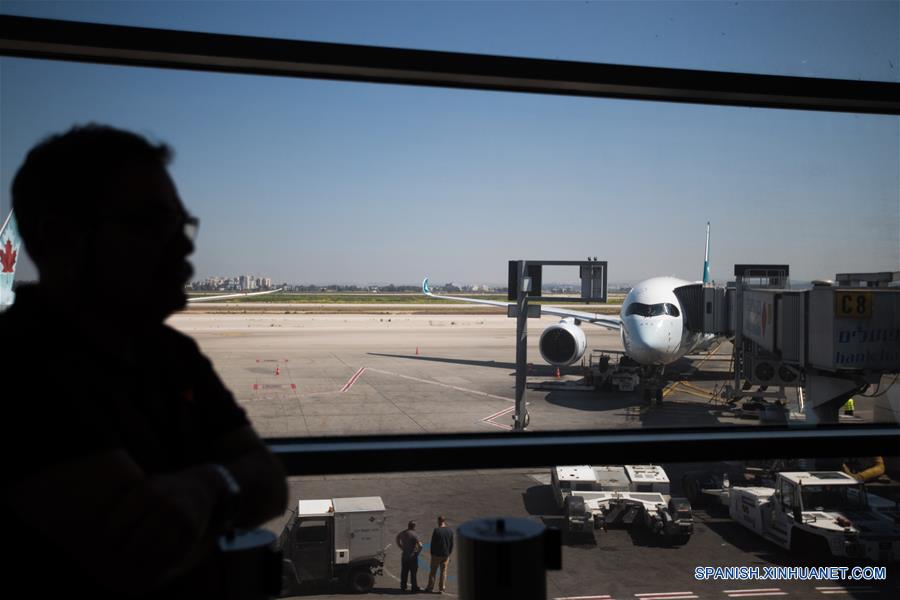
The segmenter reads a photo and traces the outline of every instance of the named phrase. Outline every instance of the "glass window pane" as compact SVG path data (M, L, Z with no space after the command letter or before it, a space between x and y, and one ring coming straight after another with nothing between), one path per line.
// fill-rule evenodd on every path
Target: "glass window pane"
M168 322L196 340L263 436L465 432L502 433L511 430L514 410L515 323L501 307L425 297L420 283L428 275L432 292L505 303L508 260L518 257L582 257L587 250L609 262L610 304L563 307L583 314L561 324L559 316L529 320L529 427L544 430L746 425L775 418L803 425L810 400L788 384L780 397L756 384L737 400L723 390L739 390L731 373L732 345L726 336L708 340L660 328L677 287L697 282L703 272L705 222L711 221L710 274L719 286L732 279L735 263L758 261L790 264L791 285L800 290L837 273L893 271L900 262L900 156L897 117L680 105L184 72L3 58L0 99L0 212L9 212L11 181L29 148L46 135L94 120L144 133L176 149L170 171L188 211L205 223L193 257L195 291L211 295L285 288L287 293L222 304L195 304ZM897 421L895 375L871 379L835 417L847 424ZM624 307L646 317L646 327L622 333L592 324L584 311L615 321ZM553 293L578 294L578 269L544 275L545 304L553 305ZM754 373L773 381L801 382L797 368L761 360L752 364ZM20 283L37 275L24 257L15 273ZM542 341L567 350L564 356L542 351ZM658 387L640 385L654 373L662 368ZM891 349L892 329L874 343Z

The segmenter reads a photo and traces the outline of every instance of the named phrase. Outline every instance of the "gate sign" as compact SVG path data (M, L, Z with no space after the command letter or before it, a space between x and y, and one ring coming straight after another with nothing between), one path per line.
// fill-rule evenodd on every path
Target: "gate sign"
M14 295L12 289L16 264L18 260L21 241L19 235L14 214L11 211L0 230L0 312L13 303Z
M874 298L872 292L842 291L837 291L835 294L835 316L839 318L853 318L858 319L863 318L868 319L872 317L872 306L874 302Z

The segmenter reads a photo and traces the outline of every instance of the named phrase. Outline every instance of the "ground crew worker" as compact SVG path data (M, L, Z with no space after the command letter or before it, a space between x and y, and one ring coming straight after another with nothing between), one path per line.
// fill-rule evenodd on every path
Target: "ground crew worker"
M439 589L441 593L445 592L446 584L446 576L450 557L453 547L453 534L452 530L446 526L446 518L440 515L437 519L438 526L433 531L430 548L431 556L430 571L428 584L425 590L427 592L432 592L434 588L435 578L438 568L440 568Z
M843 406L844 414L850 416L854 415L854 400L851 396Z
M410 583L412 593L416 593L420 591L417 581L418 557L423 545L415 532L416 522L411 520L408 523L407 529L397 534L395 541L397 545L401 550L401 579L400 581L401 591L406 591L408 578Z

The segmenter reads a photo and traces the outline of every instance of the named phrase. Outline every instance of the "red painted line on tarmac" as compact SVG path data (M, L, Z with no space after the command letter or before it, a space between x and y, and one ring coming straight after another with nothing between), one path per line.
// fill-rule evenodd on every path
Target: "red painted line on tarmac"
M512 406L486 418L482 419L482 422L504 430L513 430L512 426L507 425L494 422L493 419L494 419L507 414L515 410L515 406Z
M513 407L508 407L504 409L482 419L482 421L488 421L505 414L515 409L514 405Z
M361 367L348 381L341 389L341 392L349 391L366 369L366 367Z
M509 426L504 424L496 423L492 421L483 421L483 423L487 424L506 431L512 430L512 426Z

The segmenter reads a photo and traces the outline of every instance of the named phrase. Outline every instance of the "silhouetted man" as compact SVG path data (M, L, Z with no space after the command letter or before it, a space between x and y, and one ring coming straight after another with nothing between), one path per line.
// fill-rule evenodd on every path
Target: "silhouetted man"
M165 145L152 145L137 134L91 124L48 139L32 149L13 181L12 198L23 243L39 269L39 284L19 287L14 306L0 316L0 372L6 428L3 437L3 502L5 552L3 581L7 589L46 591L51 582L68 595L95 599L128 597L191 598L223 597L223 573L215 547L217 538L229 527L252 527L282 513L286 502L284 471L252 429L244 413L192 340L162 323L166 317L186 304L184 285L193 272L186 258L193 250L191 236L198 222L187 214L166 169L171 153Z

